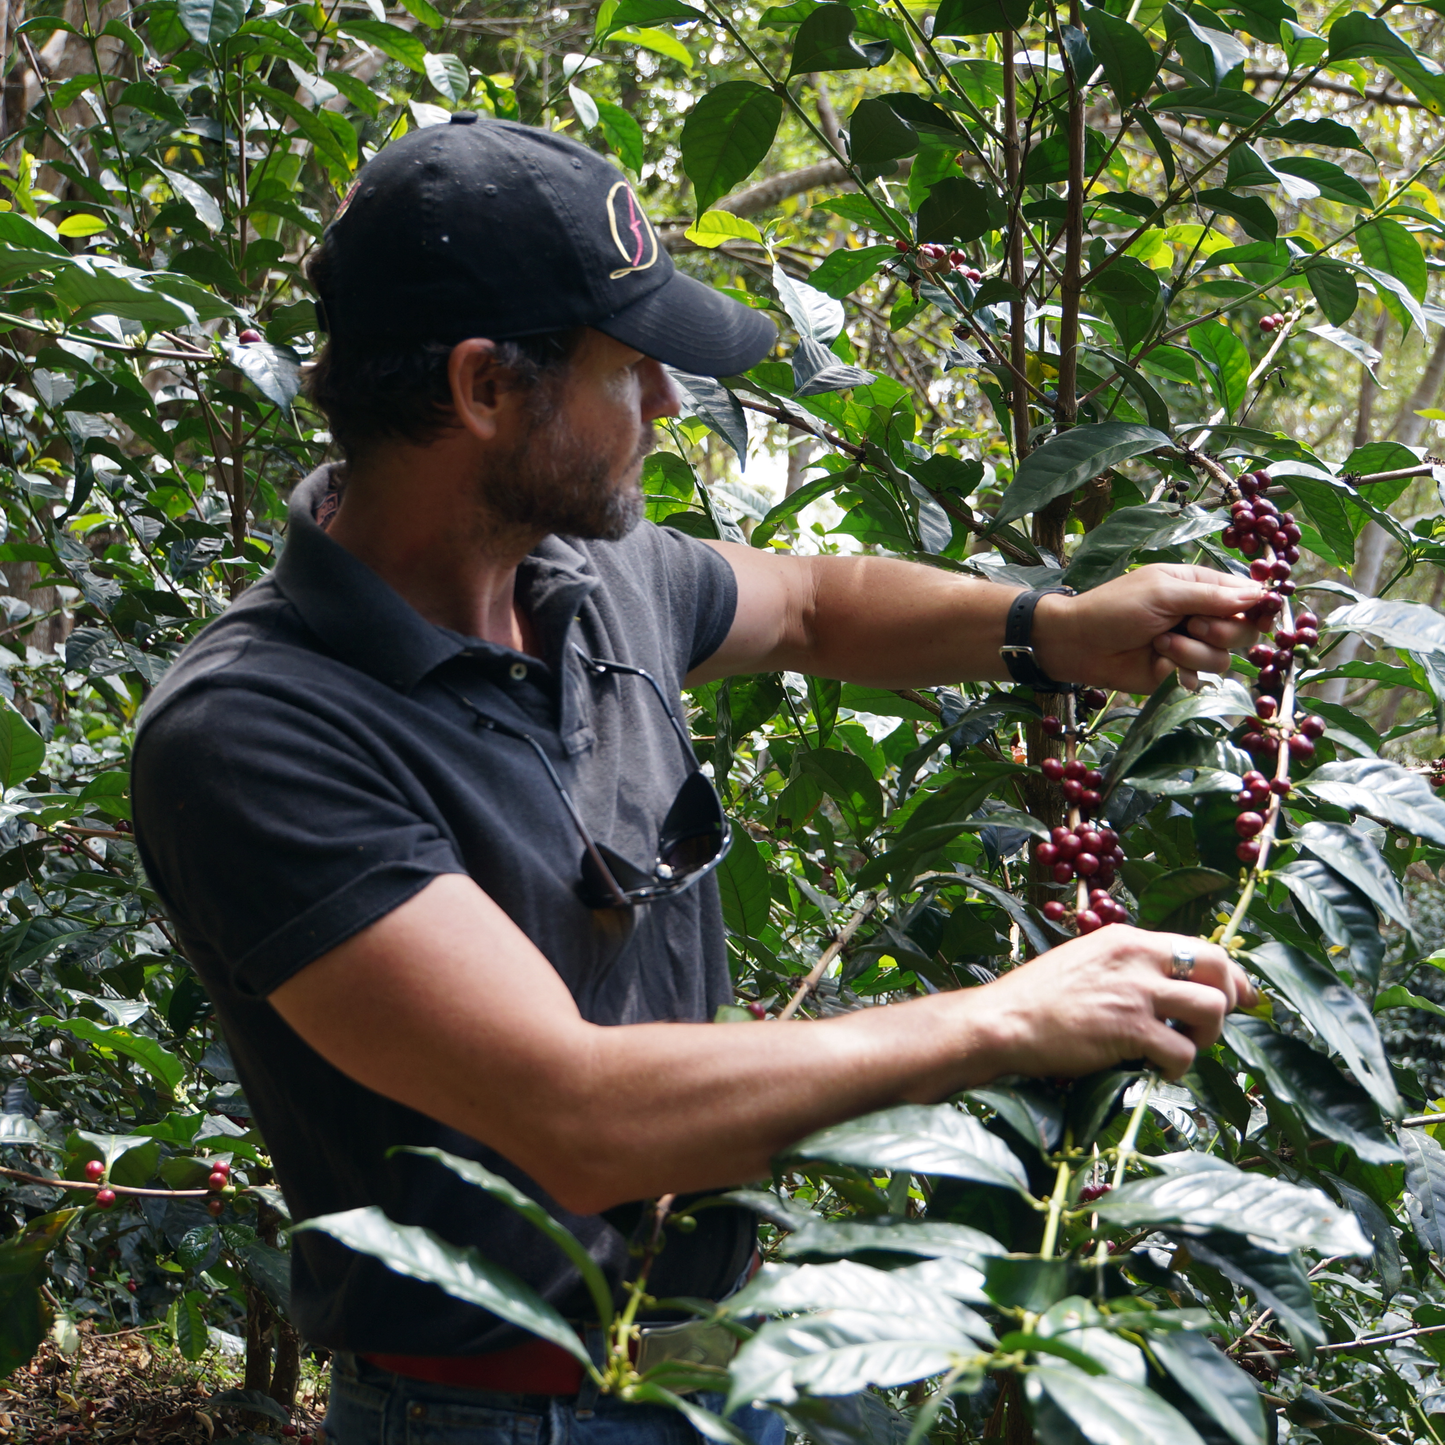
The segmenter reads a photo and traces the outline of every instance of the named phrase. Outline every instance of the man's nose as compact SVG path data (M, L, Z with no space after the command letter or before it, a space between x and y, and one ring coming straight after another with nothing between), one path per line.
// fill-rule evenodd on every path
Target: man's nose
M642 422L648 423L660 417L679 416L681 408L680 400L663 365L654 359L647 358L641 368L641 386L640 406Z

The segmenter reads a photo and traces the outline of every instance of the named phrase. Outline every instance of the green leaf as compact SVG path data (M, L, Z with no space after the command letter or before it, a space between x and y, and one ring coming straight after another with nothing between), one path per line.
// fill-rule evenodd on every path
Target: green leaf
M1186 722L1208 718L1221 718L1252 715L1253 701L1240 684L1229 682L1208 686L1197 692L1189 692L1179 683L1175 674L1171 674L1156 690L1132 722L1106 772L1106 793L1112 791L1121 778L1131 773L1141 757Z
M372 19L362 19L348 16L337 21L342 31L378 49L389 58L399 62L417 74L425 74L426 47L420 38L408 31L389 23Z
M1268 105L1253 95L1237 90L1194 87L1169 92L1154 101L1150 107L1151 111L1187 116L1227 123L1239 128L1251 127L1267 113Z
M207 46L219 44L235 34L245 17L246 5L243 0L178 0L177 13L186 32L198 45Z
M1323 260L1309 263L1304 268L1304 275L1317 302L1329 322L1336 326L1343 326L1354 313L1358 305L1359 289L1349 268L1337 262Z
M50 1325L51 1311L41 1292L50 1275L50 1255L63 1238L71 1221L81 1212L76 1208L66 1208L28 1221L18 1233L0 1242L0 1380L31 1360L45 1338Z
M129 1057L173 1093L184 1078L185 1066L182 1060L168 1051L155 1040L121 1025L106 1026L84 1018L61 1020L51 1015L37 1020L38 1024L64 1029L94 1045Z
M1140 506L1119 508L1085 536L1071 558L1061 581L1081 593L1123 574L1138 552L1158 552L1217 532L1222 524L1218 516L1191 506L1181 511L1157 502Z
M1003 225L1006 217L1003 202L997 194L968 177L950 176L937 181L919 207L917 215L918 240L922 242L949 242L966 243L980 238Z
M1158 273L1153 270L1135 257L1125 255L1119 257L1087 286L1089 293L1105 297L1130 306L1152 306L1160 294L1161 284Z
M1298 1252L1280 1254L1263 1248L1227 1231L1187 1231L1184 1242L1194 1258L1224 1274L1228 1278L1251 1292L1261 1304L1270 1307L1285 1325L1294 1344L1308 1364L1312 1356L1312 1346L1325 1343L1326 1336L1317 1315L1310 1284Z
M473 1248L453 1245L425 1228L394 1223L376 1205L311 1218L294 1226L297 1231L315 1231L327 1234L352 1249L380 1260L396 1273L435 1284L450 1296L491 1312L502 1319L567 1351L591 1372L593 1368L585 1346L572 1326L532 1287Z
M1362 11L1344 14L1328 30L1329 47L1328 57L1331 63L1361 58L1414 57L1413 49L1383 21Z
M936 36L966 36L997 33L1018 29L1027 22L1030 11L1029 0L940 0L932 33Z
M723 210L713 209L701 216L685 233L687 238L703 249L712 249L733 240L747 240L760 245L763 243L761 234L751 221Z
M190 1291L173 1302L168 1317L173 1342L183 1358L189 1361L199 1360L209 1347L209 1334L204 1316L205 1294L200 1291Z
M1003 1246L987 1234L967 1226L927 1219L919 1221L873 1220L857 1217L830 1222L814 1216L809 1222L789 1224L794 1231L783 1240L779 1250L785 1259L824 1259L845 1256L856 1258L874 1257L891 1264L909 1256L954 1260L979 1270L989 1257L1003 1253Z
M1075 427L1051 438L1024 460L1003 496L995 520L995 527L1041 509L1056 498L1067 495L1122 461L1174 444L1167 435L1150 427L1129 423L1102 423Z
M1356 233L1355 239L1365 265L1373 270L1382 272L1399 280L1417 301L1424 301L1428 283L1428 271L1424 255L1419 242L1400 222L1386 218L1376 218L1363 222Z
M1296 949L1279 942L1269 942L1250 953L1252 964L1340 1057L1388 1117L1399 1119L1403 1110L1376 1025L1364 1003L1323 965Z
M1170 5L1165 5L1165 13L1169 18L1169 30L1176 49L1185 65L1199 76L1219 86L1248 58L1248 47L1227 30L1196 22L1193 16Z
M625 165L635 173L639 173L644 162L644 137L640 124L628 111L609 101L595 98L594 102L599 113L599 121L605 136Z
M471 90L470 74L465 64L455 55L449 53L437 55L426 54L423 63L426 76L436 90L452 102L460 102Z
M829 253L808 277L810 286L840 301L850 295L875 274L883 262L896 254L895 247L886 245L874 245L852 249L841 247Z
M1027 1178L1022 1165L1004 1143L970 1115L946 1104L934 1106L906 1105L875 1113L820 1131L786 1150L782 1158L820 1160L957 1178L1028 1192Z
M26 781L36 773L44 763L45 751L44 743L35 729L20 713L7 703L0 707L0 787L9 788Z
M870 98L859 102L849 121L849 149L852 160L866 170L875 171L886 166L888 162L917 152L921 143L918 131L895 112L884 99Z
M1400 1162L1399 1149L1385 1136L1378 1111L1365 1091L1345 1079L1336 1066L1301 1039L1278 1033L1268 1021L1241 1015L1225 1023L1225 1041L1283 1104L1294 1109L1316 1134L1339 1141L1354 1150L1361 1161L1384 1165Z
M1129 108L1150 90L1159 67L1159 59L1143 33L1130 21L1097 6L1088 6L1083 13L1093 56L1104 70L1105 78L1121 109Z
M819 291L810 284L792 277L779 265L774 264L772 279L778 297L801 337L811 339L826 348L841 333L845 320L843 307L839 301Z
M871 68L887 61L894 52L891 42L882 40L860 43L852 38L859 18L849 5L838 3L821 4L802 22L795 38L789 77L820 71L833 71Z
M1298 845L1327 863L1364 893L1378 909L1408 931L1412 925L1405 899L1387 863L1374 843L1365 833L1336 824L1312 821L1302 827L1297 836Z
M1374 1013L1380 1013L1396 1007L1411 1007L1441 1017L1445 1017L1445 1007L1419 995L1411 993L1404 984L1394 984L1379 992L1374 1001Z
M1150 1161L1171 1164L1167 1174L1127 1183L1096 1202L1096 1212L1110 1223L1130 1228L1184 1225L1200 1229L1219 1229L1245 1235L1266 1248L1282 1254L1301 1247L1329 1255L1366 1256L1372 1251L1353 1214L1339 1208L1319 1189L1298 1187L1281 1179L1242 1171L1212 1155L1192 1154L1185 1158L1178 1155Z
M1267 1438L1263 1410L1255 1381L1207 1338L1195 1333L1180 1331L1167 1334L1151 1333L1148 1348L1162 1366L1203 1412L1209 1415L1237 1445L1263 1445Z
M1275 170L1300 177L1315 186L1323 198L1359 208L1371 208L1373 199L1363 185L1334 163L1308 156L1284 156L1276 159L1271 163Z
M129 796L130 788L130 778L128 773L123 771L109 771L96 776L81 790L80 799L100 811L119 818L130 819L132 815Z
M994 1333L980 1316L951 1297L916 1283L910 1276L845 1260L823 1265L764 1264L747 1286L718 1305L720 1312L742 1319L762 1315L793 1314L825 1309L850 1308L902 1315L935 1316L968 1333L985 1346L994 1344Z
M943 1372L961 1355L986 1358L964 1331L935 1316L882 1314L859 1309L836 1309L814 1316L766 1323L741 1349L729 1368L730 1389L724 1412L729 1414L742 1405L758 1399L790 1404L803 1392L813 1396L832 1397L854 1394L868 1387L891 1388Z
M1165 1440L1172 1445L1204 1445L1196 1431L1177 1410L1152 1391L1108 1375L1093 1375L1063 1363L1037 1366L1026 1378L1026 1390L1039 1432L1045 1440L1066 1439L1069 1429L1096 1445L1156 1445Z
M1435 609L1421 604L1383 599L1368 598L1336 609L1323 621L1324 630L1368 633L1384 645L1408 652L1431 652L1445 654L1445 618Z
M300 357L292 348L263 342L228 343L227 351L233 365L271 402L284 410L289 410L294 399L299 393L301 384Z
M713 378L688 374L669 367L667 371L682 404L681 417L696 417L702 420L733 449L739 460L741 470L746 464L748 440L747 421L740 403L735 395Z
M605 1326L613 1315L612 1292L604 1275L585 1245L550 1215L544 1207L505 1178L494 1173L475 1161L463 1158L434 1147L399 1146L388 1153L407 1153L435 1159L459 1177L509 1206L568 1257L579 1271L590 1293L600 1321Z
M1311 857L1302 857L1274 872L1274 879L1284 885L1318 924L1328 943L1345 951L1352 975L1372 989L1377 984L1384 953L1384 942L1375 910L1363 893L1325 863Z
M442 29L446 22L440 11L427 0L402 0L403 7L421 23L433 29Z
M680 140L683 166L696 191L698 210L705 211L764 160L781 121L782 98L752 81L728 81L703 96L687 115Z
M1053 1092L1023 1084L1015 1086L996 1084L969 1090L965 1096L969 1101L982 1104L993 1110L1023 1138L1044 1154L1056 1149L1064 1130L1064 1119L1060 1100Z
M599 7L595 32L597 40L606 39L613 31L632 26L653 26L663 23L685 23L704 19L703 13L679 0L619 0L615 4L605 3Z
M1400 1130L1401 1145L1405 1156L1405 1186L1413 1201L1409 1211L1412 1226L1421 1243L1435 1254L1445 1254L1445 1152L1424 1128Z
M1358 758L1322 764L1297 786L1301 792L1426 839L1440 847L1445 847L1445 802L1437 796L1424 775L1407 770L1398 764L1375 758Z
M717 870L724 918L728 928L745 941L758 939L768 924L771 894L767 867L760 853L758 844L741 828L734 828L732 845L726 858Z
M1236 880L1225 874L1204 867L1184 867L1166 872L1153 879L1138 897L1138 923L1144 928L1177 932L1198 930L1175 928L1170 920L1193 905L1209 900L1235 886Z
M1229 414L1234 414L1245 400L1252 364L1248 350L1230 326L1216 320L1199 322L1188 331L1189 341L1206 363L1217 398Z
M1328 119L1297 119L1278 126L1269 127L1265 133L1276 139L1293 144L1302 144L1367 151L1367 147L1353 128L1336 120Z

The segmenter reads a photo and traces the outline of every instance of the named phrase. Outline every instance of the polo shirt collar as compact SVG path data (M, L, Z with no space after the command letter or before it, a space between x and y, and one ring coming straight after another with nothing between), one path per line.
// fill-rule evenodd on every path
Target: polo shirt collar
M403 692L409 692L431 672L460 654L514 656L509 650L430 624L363 562L329 537L314 516L332 481L332 465L317 469L297 487L290 501L286 544L272 576L277 587L299 611L306 624L339 660ZM579 665L568 655L567 642L579 608L599 582L587 556L560 537L547 536L520 566L517 578L548 664L564 677L562 730L565 737L584 721L575 714L581 700L567 681Z

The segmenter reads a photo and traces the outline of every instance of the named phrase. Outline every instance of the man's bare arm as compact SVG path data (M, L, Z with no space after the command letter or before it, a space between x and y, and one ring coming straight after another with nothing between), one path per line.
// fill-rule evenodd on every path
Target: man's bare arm
M709 543L731 564L738 582L738 610L724 645L688 680L695 682L738 673L787 669L879 687L913 687L964 680L1003 680L1009 676L999 654L1007 608L1017 589L894 559L867 557L798 557L726 543ZM1210 569L1168 564L1144 567L1075 598L1047 596L1038 603L1032 637L1040 665L1055 679L1148 693L1176 666L1188 673L1228 670L1228 650L1253 638L1254 630L1237 616L1261 596L1259 584ZM1188 637L1170 630L1189 617Z
M304 1041L357 1082L486 1143L526 1171L567 1208L590 1213L626 1200L729 1185L764 1176L774 1153L819 1127L900 1101L931 1101L1005 1073L1084 1074L1124 1059L1149 1057L1175 1077L1193 1061L1194 1043L1161 1020L1180 1019L1203 1046L1217 1038L1224 1014L1253 989L1223 951L1201 945L1193 982L1168 978L1172 936L1112 926L1058 948L991 985L828 1020L729 1025L664 1023L601 1028L584 1021L556 971L493 901L468 878L446 874L399 908L298 973L270 995L272 1005Z

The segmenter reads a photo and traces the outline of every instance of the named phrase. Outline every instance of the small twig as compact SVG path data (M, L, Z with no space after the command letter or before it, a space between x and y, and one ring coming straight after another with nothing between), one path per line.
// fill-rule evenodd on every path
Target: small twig
M108 1188L117 1194L158 1197L205 1197L218 1192L207 1189L189 1190L150 1189L126 1186L99 1181L95 1182L48 1178L0 1166L0 1175L25 1182L67 1190L87 1190L95 1192ZM17 1141L23 1145L25 1141Z
M1316 1346L1316 1353L1334 1352L1376 1346L1400 1340L1438 1333L1445 1330L1445 1325L1438 1324L1429 1326L1418 1327L1386 1335L1362 1337L1351 1341Z
M877 904L877 894L871 894L861 904L827 948L777 1016L781 1021L793 1017L805 997L813 990L827 968L847 945Z

